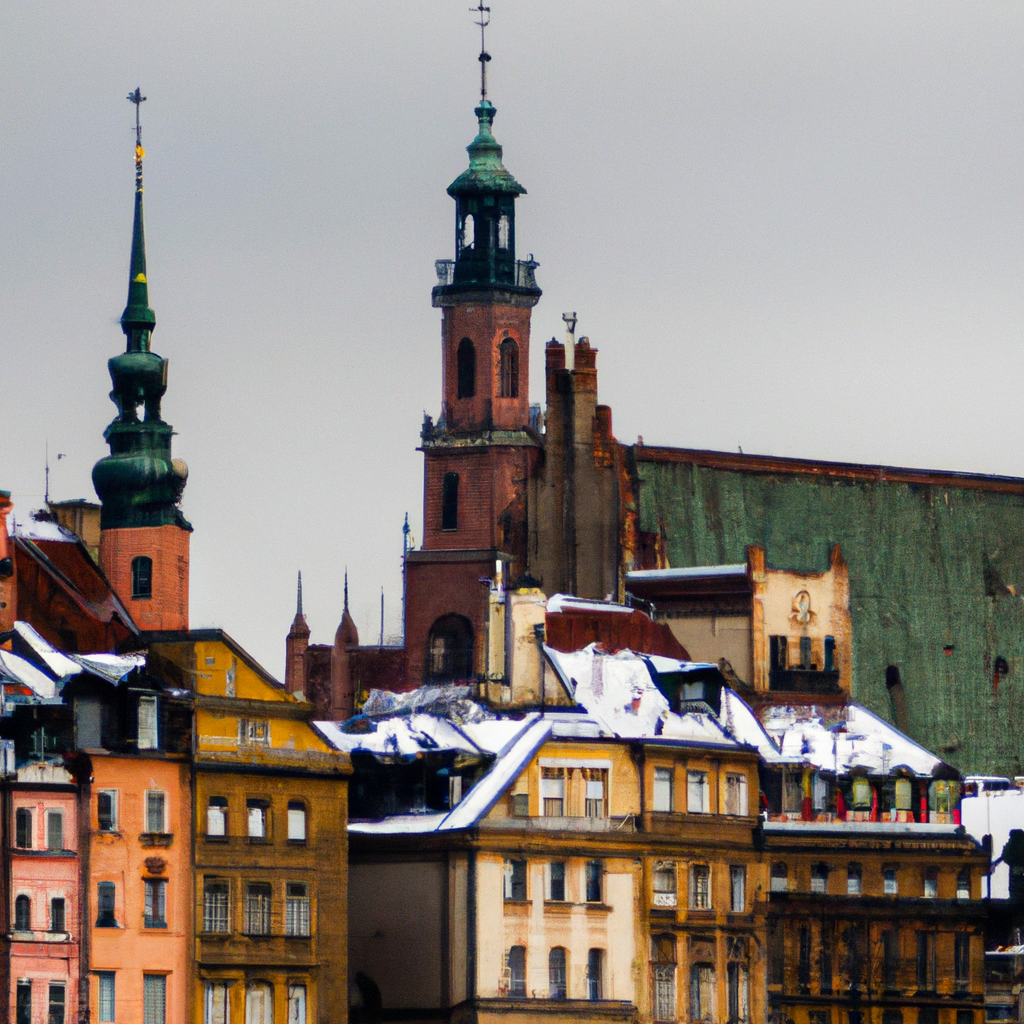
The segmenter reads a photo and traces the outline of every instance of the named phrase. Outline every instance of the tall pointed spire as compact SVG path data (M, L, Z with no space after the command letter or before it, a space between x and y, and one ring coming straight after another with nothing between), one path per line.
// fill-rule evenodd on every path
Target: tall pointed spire
M127 97L136 107L136 139L135 154L136 176L133 231L130 261L129 284L127 303L121 318L122 327L128 340L128 351L148 351L151 332L156 325L155 315L149 304L144 228L143 187L143 159L145 154L141 142L140 106L147 99L138 88Z
M298 571L297 586L297 609L296 616L303 616L302 584L301 570Z
M346 566L344 574L344 598L343 611L347 612L349 609L348 573Z

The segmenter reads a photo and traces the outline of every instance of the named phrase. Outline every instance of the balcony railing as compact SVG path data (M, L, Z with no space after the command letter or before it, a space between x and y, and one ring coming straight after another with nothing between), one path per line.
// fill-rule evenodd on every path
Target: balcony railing
M535 269L540 265L531 258L526 261L516 261L514 279L512 285L519 288L536 289ZM454 284L455 268L455 261L448 259L435 260L435 271L437 275L437 286L446 287Z

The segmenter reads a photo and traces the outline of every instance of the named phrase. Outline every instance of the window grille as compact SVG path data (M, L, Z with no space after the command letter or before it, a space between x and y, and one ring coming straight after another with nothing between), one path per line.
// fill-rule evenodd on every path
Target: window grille
M287 883L286 890L286 923L285 930L287 936L308 937L311 933L311 923L310 902L307 885L302 883Z
M268 883L248 883L246 891L245 916L245 934L259 936L266 936L270 934L271 920L272 886Z
M677 884L676 863L672 861L655 861L653 875L653 905L661 907L675 907L677 903Z
M219 879L206 879L204 888L203 931L213 933L229 933L229 881Z
M166 977L161 975L144 974L144 991L143 1024L166 1024Z
M98 972L98 1017L100 1024L112 1024L116 1019L116 1003L115 972Z
M708 865L696 864L691 866L690 873L690 909L701 910L711 909L710 871Z

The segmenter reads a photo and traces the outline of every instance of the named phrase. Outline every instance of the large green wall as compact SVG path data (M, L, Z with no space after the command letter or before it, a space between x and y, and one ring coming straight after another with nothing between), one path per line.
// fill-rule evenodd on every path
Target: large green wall
M671 567L743 562L747 544L763 545L770 567L818 571L826 570L831 546L839 543L849 566L853 625L853 690L855 698L892 721L893 715L884 677L888 664L898 665L906 694L909 730L913 738L968 773L1024 775L1024 495L940 484L842 478L836 475L738 470L678 461L646 461L641 453L634 463L638 475L640 529L663 533ZM1006 658L1011 669L993 693L993 662L998 655Z

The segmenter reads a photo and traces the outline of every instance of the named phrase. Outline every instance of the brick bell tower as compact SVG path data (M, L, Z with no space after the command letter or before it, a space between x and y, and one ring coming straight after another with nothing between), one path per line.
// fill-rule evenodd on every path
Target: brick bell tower
M150 344L156 316L149 305L143 220L142 150L138 111L144 98L138 89L128 97L136 106L136 182L128 298L120 323L126 338L126 351L107 362L113 386L110 397L117 407L117 415L103 434L111 452L93 467L93 484L101 502L100 565L139 627L147 632L188 630L189 547L192 529L179 508L188 473L185 463L171 457L172 427L161 419L161 400L167 387L167 360L151 351Z
M516 260L515 202L526 191L502 165L502 150L491 131L497 109L486 99L486 65L491 56L481 50L481 102L475 109L479 132L468 147L469 167L446 190L455 201L455 260L437 260L438 283L432 291L433 305L442 310L442 401L437 424L426 417L421 435L424 458L423 548L409 553L406 564L406 635L409 686L469 680L482 670L485 638L486 580L495 576L497 562L503 563L506 578L523 576L527 563L527 492L542 454L542 441L530 423L528 366L531 311L542 295L533 276L537 262Z

